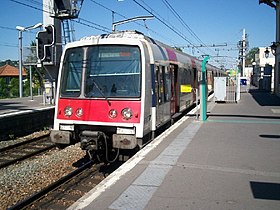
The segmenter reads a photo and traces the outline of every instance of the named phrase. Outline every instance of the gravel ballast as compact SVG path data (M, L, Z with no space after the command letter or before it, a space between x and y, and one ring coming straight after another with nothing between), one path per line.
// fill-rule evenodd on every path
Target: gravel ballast
M85 151L81 150L78 144L67 147L62 150L58 149L54 149L42 155L38 156L8 167L0 169L0 209L5 209L13 205L36 192L37 192L53 182L66 175L75 169L77 164L75 164L78 160L82 159L85 155ZM9 144L5 141L5 145Z

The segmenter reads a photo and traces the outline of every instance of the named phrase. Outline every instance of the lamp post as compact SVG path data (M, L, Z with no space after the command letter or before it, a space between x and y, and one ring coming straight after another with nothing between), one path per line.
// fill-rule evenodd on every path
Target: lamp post
M273 55L276 56L276 52L277 48L280 44L280 42L272 42L272 45L270 47Z
M269 56L270 51L269 51L267 46L265 52L264 50L265 56L265 58L268 58Z
M22 50L22 32L34 29L41 27L42 27L43 24L42 23L38 23L34 25L28 27L16 26L16 30L17 29L19 33L18 32L19 48L19 97L22 98L23 91L22 82L22 67L23 69L22 59L23 55Z
M201 105L200 110L200 120L202 121L206 121L207 117L207 101L206 84L206 66L207 62L210 57L208 56L207 56L203 59L202 63L202 67L201 71L202 75L201 75L200 90L200 101Z

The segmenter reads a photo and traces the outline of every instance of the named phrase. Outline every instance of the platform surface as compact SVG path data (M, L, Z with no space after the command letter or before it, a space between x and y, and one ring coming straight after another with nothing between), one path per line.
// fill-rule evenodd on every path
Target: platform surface
M241 102L234 104L222 104L208 103L207 121L203 122L196 120L194 116L186 116L178 123L155 140L98 185L68 209L96 209L100 210L111 209L128 210L182 209L201 210L248 209L261 210L265 209L274 210L280 210L280 99L269 93L256 91L241 94Z
M43 109L54 108L54 105L49 105L51 104L44 103L42 94L38 96L34 96L32 100L31 101L31 97L14 98L4 99L0 99L0 117L3 116L8 115L19 114L19 113L28 111L37 110Z

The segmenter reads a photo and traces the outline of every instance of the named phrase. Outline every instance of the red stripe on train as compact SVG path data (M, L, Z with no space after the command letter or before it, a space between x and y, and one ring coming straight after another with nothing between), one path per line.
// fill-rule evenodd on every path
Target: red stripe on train
M59 99L58 106L57 119L68 120L90 121L99 122L105 122L138 123L140 122L141 110L141 101L110 100L110 107L106 100L102 100L90 99L92 100L84 99ZM130 108L132 111L132 118L128 120L123 119L121 111L125 108ZM67 106L72 108L73 113L70 117L64 116L64 110ZM117 116L113 119L109 117L109 112L112 108L117 111ZM82 108L84 114L80 117L76 116L76 110Z

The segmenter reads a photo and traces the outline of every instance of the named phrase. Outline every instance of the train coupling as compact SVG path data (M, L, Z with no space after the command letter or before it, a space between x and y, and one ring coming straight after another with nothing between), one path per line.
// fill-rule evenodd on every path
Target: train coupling
M106 136L103 132L95 131L82 131L80 135L81 143L81 149L89 151L98 150L103 149L106 143L106 142L103 141L106 140L107 137Z

